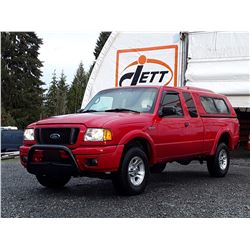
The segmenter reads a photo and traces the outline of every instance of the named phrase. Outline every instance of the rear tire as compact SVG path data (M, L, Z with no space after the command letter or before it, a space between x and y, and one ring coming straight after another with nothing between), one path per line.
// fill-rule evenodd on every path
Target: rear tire
M36 177L39 183L43 186L49 188L60 188L67 184L69 181L71 177L72 176L59 176L41 175L36 175Z
M162 173L164 170L166 166L166 163L159 163L161 164L156 164L150 168L150 172L153 173Z
M215 155L211 157L207 160L207 166L210 176L215 177L224 177L227 173L229 168L230 162L230 156L229 152L228 147L225 143L220 143L217 148Z
M141 193L145 190L149 175L148 159L144 151L137 147L133 147L126 152L122 161L120 168L118 172L113 174L112 182L115 189L119 194L126 195L136 195Z

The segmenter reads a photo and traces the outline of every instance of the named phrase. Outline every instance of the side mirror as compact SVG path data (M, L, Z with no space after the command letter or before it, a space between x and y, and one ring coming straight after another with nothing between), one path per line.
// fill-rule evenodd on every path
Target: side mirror
M175 107L163 106L159 112L159 116L161 117L175 115L177 114L176 109Z

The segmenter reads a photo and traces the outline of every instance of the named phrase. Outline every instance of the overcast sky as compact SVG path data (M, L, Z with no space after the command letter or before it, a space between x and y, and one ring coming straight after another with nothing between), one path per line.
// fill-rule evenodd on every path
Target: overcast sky
M42 44L39 51L40 53L39 58L43 63L43 69L42 67L43 75L42 80L48 85L51 81L52 74L55 68L57 76L59 76L63 69L68 84L71 84L79 64L82 60L84 68L87 72L91 64L94 60L93 52L95 47L96 41L99 35L99 32L95 31L94 32L64 33L49 33L37 32L38 37L43 39L43 46Z

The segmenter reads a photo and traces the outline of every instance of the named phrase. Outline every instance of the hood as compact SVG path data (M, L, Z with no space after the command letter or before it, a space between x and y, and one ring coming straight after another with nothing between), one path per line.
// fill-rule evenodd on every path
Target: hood
M102 127L107 123L111 123L114 121L118 121L123 124L130 123L140 122L144 122L146 118L149 114L139 113L141 114L126 112L121 113L111 112L96 112L94 113L87 113L71 114L51 117L40 121L36 122L36 125L40 125L59 124L83 124L87 127Z

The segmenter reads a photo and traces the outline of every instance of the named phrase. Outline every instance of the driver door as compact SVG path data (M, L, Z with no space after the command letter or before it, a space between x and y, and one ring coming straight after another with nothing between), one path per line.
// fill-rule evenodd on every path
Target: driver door
M176 91L163 91L161 101L159 108L159 113L157 125L157 129L158 133L156 145L157 155L161 160L165 161L173 159L179 158L186 154L186 140L185 131L186 121L183 109L180 98L180 93ZM160 114L164 106L174 110L174 114L169 114L165 116Z

